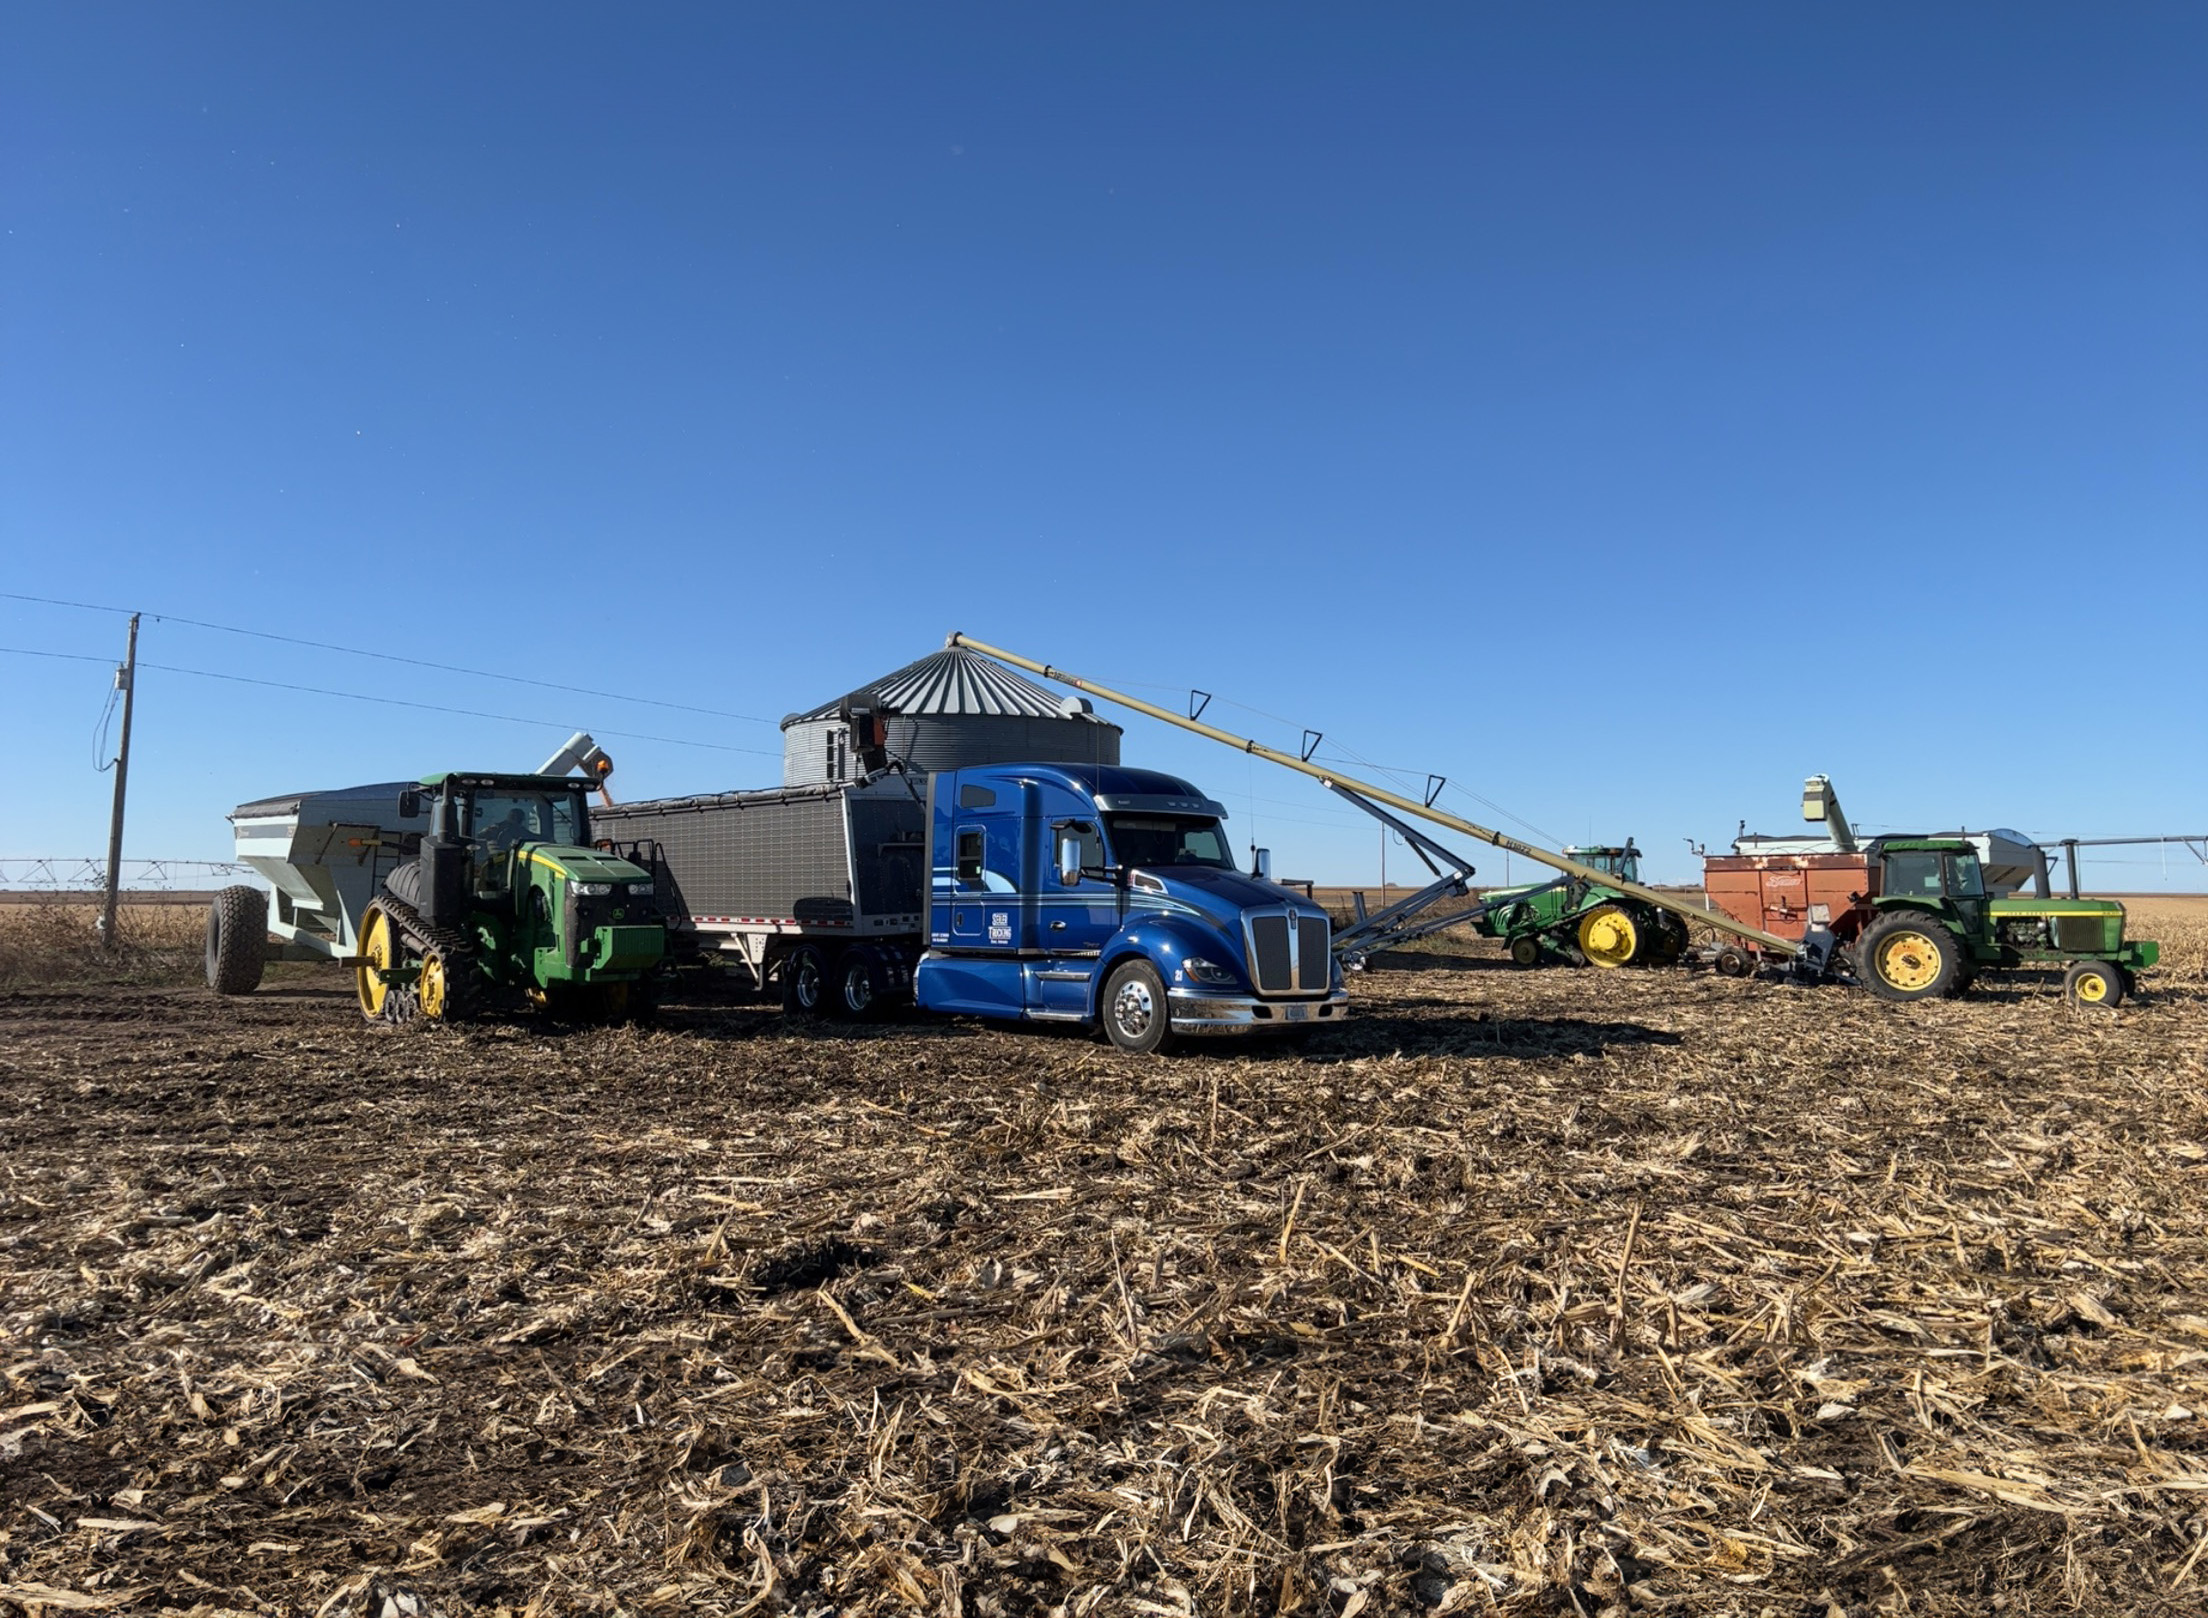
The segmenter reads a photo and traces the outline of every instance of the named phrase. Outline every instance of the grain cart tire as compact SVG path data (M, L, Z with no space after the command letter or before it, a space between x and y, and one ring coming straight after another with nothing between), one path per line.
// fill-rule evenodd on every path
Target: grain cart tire
M1590 964L1607 969L1623 967L1645 957L1649 940L1645 924L1628 909L1616 904L1604 903L1587 912L1577 923L1577 940L1580 950Z
M205 946L205 965L207 985L217 994L229 996L252 993L261 983L265 964L267 936L267 896L259 889L235 884L220 891L209 908Z
M1522 968L1535 968L1541 963L1542 949L1538 936L1533 934L1520 934L1510 940L1508 947L1509 958L1515 966Z
M2122 1001L2126 993L2125 970L2120 966L2099 959L2074 962L2065 974L2064 987L2066 997L2074 1004L2105 1007L2114 1007Z
M1754 959L1745 950L1734 944L1726 944L1719 949L1713 961L1714 970L1721 975L1732 978L1746 978L1752 976L1755 969Z
M856 1021L870 1020L880 1013L884 998L884 979L880 961L872 949L862 946L847 950L834 967L832 1006L837 1015Z
M1932 916L1905 911L1879 917L1866 927L1854 952L1858 977L1874 993L1887 1000L1906 1001L1951 997L1960 992L1966 978L1962 949L1952 932Z
M1139 959L1126 962L1113 971L1106 983L1099 1010L1105 1034L1115 1047L1134 1054L1151 1054L1165 1049L1171 1041L1169 1004L1161 978L1149 963Z
M819 1016L826 1008L830 981L826 957L818 945L800 942L784 959L781 968L782 1001L785 1014L801 1017Z

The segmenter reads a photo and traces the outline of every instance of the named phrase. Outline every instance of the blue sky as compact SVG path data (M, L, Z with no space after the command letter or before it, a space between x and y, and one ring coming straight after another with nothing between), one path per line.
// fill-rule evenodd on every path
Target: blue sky
M148 611L128 853L223 858L228 807L277 790L539 761L579 724L604 736L632 797L775 780L779 718L933 649L954 628L1172 703L1191 685L1219 693L1209 718L1286 746L1308 725L1357 757L1458 783L1559 839L1638 837L1660 879L1692 875L1684 841L1789 827L1801 776L1823 769L1869 826L2006 823L2043 836L2208 830L2202 662L2208 551L2208 12L2198 6L1629 6L46 7L18 10L0 66L0 590ZM98 853L110 786L93 768L105 668L0 653L15 766L0 855ZM1125 755L1211 787L1292 875L1372 881L1378 839L1312 784L1132 718ZM120 618L0 599L0 646L115 658ZM659 706L456 675L195 628L181 617L655 700ZM522 717L519 725L207 679L179 668ZM2107 887L2158 886L2159 860L2097 873Z

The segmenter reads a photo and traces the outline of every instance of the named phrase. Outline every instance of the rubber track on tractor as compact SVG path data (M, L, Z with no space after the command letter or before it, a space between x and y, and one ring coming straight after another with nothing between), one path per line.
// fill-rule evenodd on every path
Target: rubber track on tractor
M387 886L380 888L375 903L389 915L405 937L408 950L426 958L433 950L444 960L446 971L446 1022L467 1022L481 1009L477 955L471 942L462 934L450 928L432 928L423 921L413 906L391 894ZM418 987L411 985L387 997L385 1018L399 1022L410 1020L419 1010Z

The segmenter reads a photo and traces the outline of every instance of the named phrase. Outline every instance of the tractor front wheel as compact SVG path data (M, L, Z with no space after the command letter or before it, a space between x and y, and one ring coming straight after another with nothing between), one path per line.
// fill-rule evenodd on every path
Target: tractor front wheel
M1627 909L1615 904L1603 904L1588 912L1578 923L1577 940L1580 949L1590 964L1606 969L1626 966L1643 954L1647 937L1643 922Z
M1938 920L1926 915L1903 912L1880 917L1865 929L1854 952L1859 978L1873 993L1890 1000L1905 1001L1951 997L1960 992L1968 977L1960 945L1952 932Z
M2064 987L2066 995L2074 1005L2113 1007L2121 1002L2126 992L2126 972L2122 967L2106 961L2088 960L2072 963L2065 976Z

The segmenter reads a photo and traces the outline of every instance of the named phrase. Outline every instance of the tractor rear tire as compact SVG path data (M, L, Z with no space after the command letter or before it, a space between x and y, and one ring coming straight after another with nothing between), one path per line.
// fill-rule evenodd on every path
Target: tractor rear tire
M1968 975L1961 946L1951 931L1934 917L1904 910L1881 916L1865 928L1854 952L1858 979L1876 995L1895 1002L1952 997L1961 992Z
M785 1015L806 1018L819 1016L827 1005L830 981L826 957L818 945L801 942L784 958L781 968L782 1001Z
M267 896L259 889L235 884L218 892L208 912L205 947L206 983L218 995L233 996L251 993L261 984L265 965L267 936Z
M2113 1008L2125 998L2127 973L2121 966L2101 960L2084 960L2072 963L2065 975L2064 988L2066 996L2073 1004Z
M1144 1056L1164 1050L1172 1042L1169 1002L1157 971L1147 962L1139 959L1126 962L1113 972L1105 985L1100 1010L1105 1035L1117 1049Z
M1576 941L1589 964L1606 969L1618 968L1646 959L1651 941L1645 919L1626 907L1613 903L1604 903L1592 909L1578 920Z
M1511 938L1508 945L1509 958L1518 968L1533 968L1540 965L1543 951L1539 937L1535 934L1527 933Z

